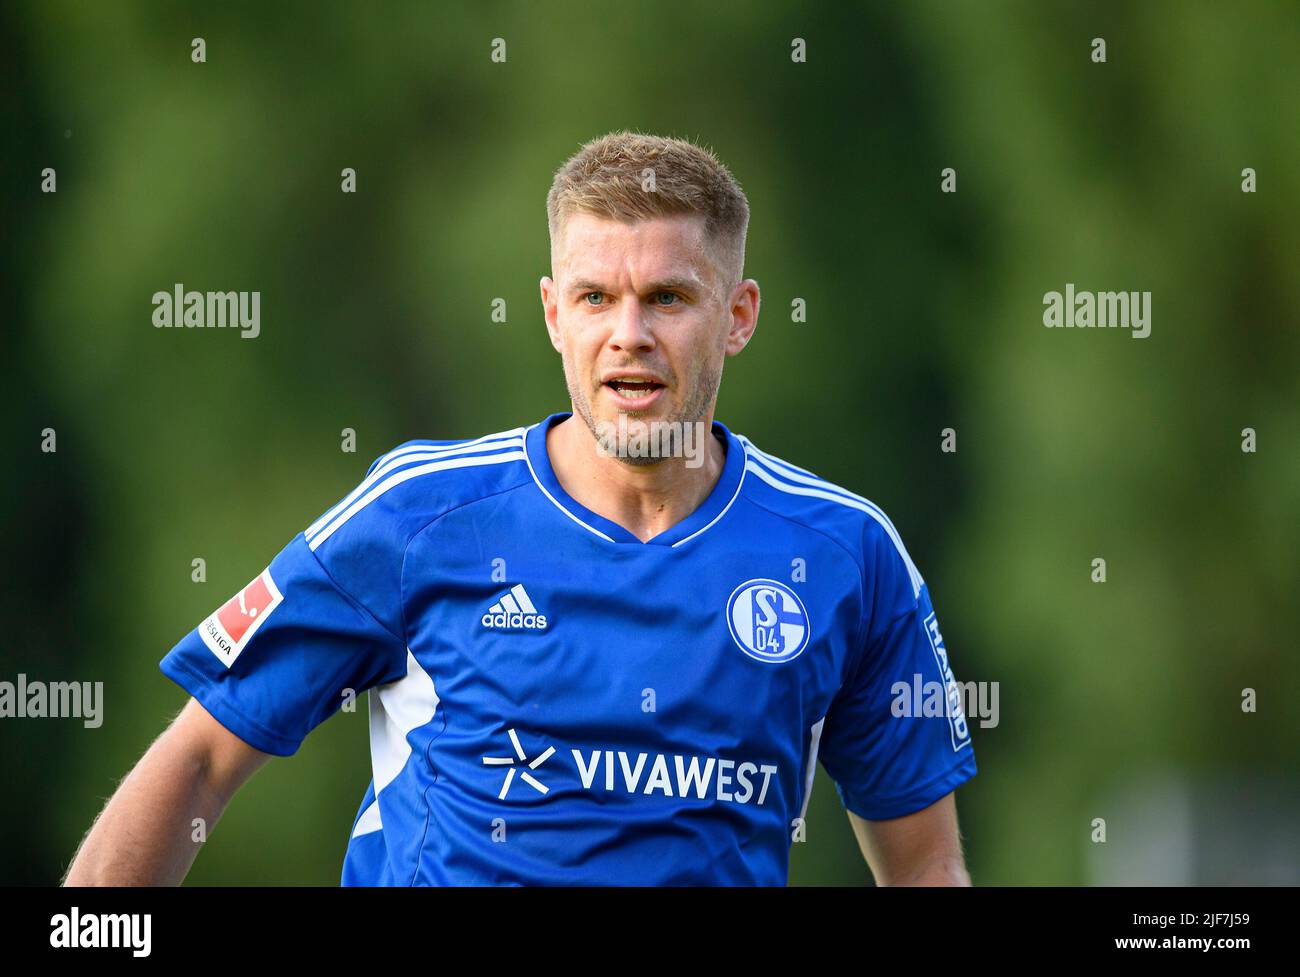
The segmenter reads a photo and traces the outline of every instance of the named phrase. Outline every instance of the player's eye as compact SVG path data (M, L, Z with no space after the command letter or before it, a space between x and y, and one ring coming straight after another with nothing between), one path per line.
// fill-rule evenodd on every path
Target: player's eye
M583 298L587 300L587 304L592 305L600 305L600 300L603 296L601 292L593 291L584 294ZM596 297L598 301L591 301L592 296Z
M665 291L655 293L656 305L667 306L672 304L680 298L676 293ZM658 301L666 297L668 301Z

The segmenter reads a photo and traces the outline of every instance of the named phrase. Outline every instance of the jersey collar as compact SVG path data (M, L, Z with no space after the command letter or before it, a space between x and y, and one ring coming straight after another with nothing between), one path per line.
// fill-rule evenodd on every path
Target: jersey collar
M745 449L740 440L719 421L713 420L712 432L726 444L726 456L722 473L710 494L699 507L678 523L644 543L627 529L578 503L563 489L555 475L546 448L546 435L551 426L572 416L572 412L558 412L527 428L525 440L525 455L535 481L546 497L580 527L612 543L677 547L703 534L723 517L737 497L745 476Z

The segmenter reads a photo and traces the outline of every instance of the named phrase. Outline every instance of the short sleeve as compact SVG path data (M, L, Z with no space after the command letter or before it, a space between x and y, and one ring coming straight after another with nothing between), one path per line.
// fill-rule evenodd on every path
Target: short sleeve
M882 820L904 816L929 806L975 775L976 767L969 727L963 710L961 690L953 674L928 591L890 524L868 565L875 571L874 599L870 603L862 653L824 718L819 750L821 762L834 781L844 808L868 820Z
M161 670L198 700L224 726L254 748L283 757L295 753L306 735L341 706L350 690L355 694L403 676L406 670L405 643L333 579L300 532L258 576L187 635L160 662Z

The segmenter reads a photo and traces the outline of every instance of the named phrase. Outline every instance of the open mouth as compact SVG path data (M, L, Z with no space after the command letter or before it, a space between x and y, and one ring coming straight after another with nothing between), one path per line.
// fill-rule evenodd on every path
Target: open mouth
M627 400L636 401L649 399L665 385L651 379L629 376L627 377L615 377L603 384L612 390L619 396Z

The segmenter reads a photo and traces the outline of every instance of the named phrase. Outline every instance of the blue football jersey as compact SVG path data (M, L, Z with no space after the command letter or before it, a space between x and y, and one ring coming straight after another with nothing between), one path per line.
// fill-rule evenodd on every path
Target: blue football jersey
M647 542L578 503L560 486L547 456L546 431L571 415L559 412L534 425L462 442L410 441L381 456L354 490L291 541L257 578L178 643L160 666L235 735L268 754L292 755L309 732L350 698L367 690L373 775L352 825L342 871L344 885L477 884L783 884L820 760L847 809L868 820L900 817L928 806L976 774L970 731L925 583L889 519L870 501L764 452L715 420L712 433L726 446L724 470L708 498L684 520ZM900 696L925 688L943 689L947 709L899 708Z

